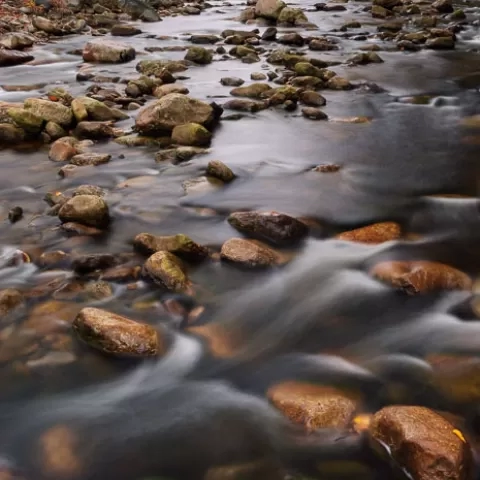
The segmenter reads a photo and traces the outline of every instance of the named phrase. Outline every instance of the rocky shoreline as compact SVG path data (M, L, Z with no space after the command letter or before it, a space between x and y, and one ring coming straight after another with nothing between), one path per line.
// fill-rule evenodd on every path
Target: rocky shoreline
M200 0L121 1L44 0L22 5L6 0L0 7L0 67L35 65L38 49L64 38L85 36L83 47L67 53L79 59L75 86L56 86L27 97L21 87L9 90L22 93L23 101L0 101L0 152L30 150L55 165L57 188L46 193L41 211L33 216L20 201L10 205L5 220L12 228L35 222L54 239L49 246L28 240L12 249L5 247L0 272L34 269L36 277L23 285L0 289L0 366L3 380L34 376L47 377L70 367L89 372L98 352L116 370L116 362L168 358L179 332L200 342L212 362L237 358L248 344L248 336L224 322L211 322L212 287L197 280L197 270L203 266L217 275L221 268L246 277L280 273L302 255L304 246L315 237L344 244L371 247L421 244L422 238L394 217L347 228L340 225L328 229L316 218L262 209L224 211L185 205L189 213L216 220L229 227L227 240L197 241L179 229L175 234L136 230L133 221L128 243L115 252L104 247L118 220L117 196L130 187L149 190L149 176L138 175L110 190L101 183L81 184L83 174L95 178L95 171L136 149L156 168L175 173L215 151L215 137L225 124L233 123L242 136L242 122L264 113L317 125L337 124L359 129L372 123L370 115L330 116L325 111L332 94L342 94L341 102L353 102L356 94L378 95L387 92L380 82L350 80L348 69L386 64L392 51L419 56L422 51L455 51L460 33L471 26L467 8L460 8L450 0L423 1L381 0L355 2L355 11L368 21L349 20L324 35L310 17L319 12L328 19L346 10L346 0L291 7L280 0L250 0L235 20L239 29L185 34L180 45L138 48L128 40L143 37L143 26L170 17L196 16L223 6ZM303 439L324 428L349 438L356 447L335 463L335 452L308 459L308 470L299 472L281 458L271 463L263 451L258 459L246 462L241 455L225 464L211 466L202 478L209 480L273 478L376 478L402 471L415 480L473 480L479 435L460 412L479 401L476 383L477 353L436 352L423 358L400 354L372 359L343 357L342 351L315 352L328 358L333 372L327 381L314 382L291 377L268 386L262 394L265 400L300 430ZM461 292L468 296L468 314L479 321L477 270L428 257L406 259L380 254L359 267L364 280L405 299ZM60 424L44 432L37 442L41 460L35 464L35 479L85 479L88 462L76 448L78 431ZM210 158L195 170L197 176L177 184L187 196L226 190L242 182L245 173L223 161ZM218 75L218 85L230 89L227 96L197 98L189 91L204 66L223 63L259 66L248 81L235 75ZM415 403L395 375L400 370L442 400ZM314 178L336 178L344 166L323 160L307 169ZM459 123L469 141L478 141L479 114L464 116ZM126 316L103 306L118 295L134 295ZM361 386L336 384L337 375L360 379ZM0 465L0 479L22 478L11 469ZM369 398L370 381L382 392L382 400ZM124 77L109 73L113 65L127 69ZM405 104L421 104L426 97L403 98ZM328 453L335 442L330 439L320 446ZM148 34L146 38L168 40L168 36ZM355 42L355 48L345 51L343 42ZM153 299L143 300L142 292L154 292ZM79 179L72 187L61 182ZM342 319L331 318L332 329Z

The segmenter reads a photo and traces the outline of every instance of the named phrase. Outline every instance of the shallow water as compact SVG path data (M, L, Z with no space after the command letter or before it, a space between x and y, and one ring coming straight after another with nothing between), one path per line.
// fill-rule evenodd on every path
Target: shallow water
M215 132L210 153L179 165L154 163L154 149L122 147L114 143L97 143L95 151L112 153L112 162L62 180L57 174L59 166L47 159L48 146L0 151L0 242L4 247L0 269L0 287L34 287L48 279L70 278L70 272L45 273L31 264L11 263L16 248L27 252L34 259L43 251L60 249L75 253L130 253L132 237L141 232L160 234L185 233L200 243L216 248L238 233L224 220L229 212L246 209L271 209L311 219L317 226L289 265L267 272L245 272L221 263L205 263L189 271L196 288L196 302L207 307L201 322L219 321L242 339L240 353L232 359L213 358L194 337L176 333L171 355L154 364L114 361L74 342L75 362L44 371L26 368L24 321L30 318L32 309L51 298L49 294L30 299L13 326L1 332L2 350L14 349L0 365L1 432L0 444L12 460L37 480L36 461L28 457L37 434L51 424L64 424L79 430L83 442L78 451L89 471L78 479L128 479L158 472L152 459L160 454L167 470L174 464L192 462L201 471L205 457L220 464L235 460L221 442L230 437L232 451L245 450L245 460L282 435L279 419L261 399L269 385L285 379L302 379L357 389L367 396L365 410L372 411L390 402L387 392L391 379L371 366L384 355L401 354L405 392L402 403L416 403L461 414L468 419L467 430L476 440L477 405L455 405L430 390L415 376L429 354L450 353L480 355L480 323L468 306L474 293L445 293L408 297L371 279L366 272L379 259L416 259L446 262L477 278L480 269L479 158L480 132L460 126L462 117L480 113L479 90L462 88L457 80L480 70L477 28L471 26L459 34L456 51L378 52L386 63L359 67L340 66L331 68L354 82L374 82L386 90L376 94L360 89L348 92L324 91L329 122L309 122L299 114L269 109L235 121L223 121ZM83 47L89 37L76 35L34 48L35 63L0 70L0 100L15 102L46 93L53 85L67 87L73 95L83 94L91 82L75 82L81 58L70 53ZM141 24L142 35L121 40L136 47L138 58L183 59L184 51L146 53L143 48L185 45L190 33L218 33L225 29L248 29L233 19L244 6L237 1L226 4L216 2L199 16L168 18L157 24ZM58 217L46 216L45 193L70 189L83 183L103 186L114 220L109 233L99 239L66 237L58 227ZM193 97L223 104L231 89L218 83L222 76L238 76L248 81L250 73L270 69L264 62L248 65L234 59L188 69L182 82ZM141 281L133 291L116 284L111 299L88 303L155 325L170 324L170 317L159 303L166 295ZM398 221L406 233L420 237L371 247L332 240L333 233L381 220ZM232 185L202 194L186 196L181 183L201 175L211 159L219 159L231 167L238 177ZM318 34L327 34L349 20L358 19L368 32L378 23L362 10L364 2L348 2L346 12L308 12L309 19L319 26ZM94 72L111 77L132 78L138 76L133 63L92 67ZM52 306L47 316L68 323L84 304L69 302ZM329 61L346 58L362 43L342 38L340 51L308 53ZM25 219L11 226L6 217L12 206L21 204ZM319 174L310 170L322 162L341 165L337 173ZM367 116L372 121L364 124L344 123L341 118ZM12 86L42 84L40 90L10 92ZM410 96L430 96L428 104L408 103ZM377 464L370 478L391 478ZM42 339L35 359L49 350L49 341ZM117 127L130 129L132 120L117 123ZM275 456L286 446L273 446ZM458 194L456 198L434 194ZM229 387L212 382L226 381Z

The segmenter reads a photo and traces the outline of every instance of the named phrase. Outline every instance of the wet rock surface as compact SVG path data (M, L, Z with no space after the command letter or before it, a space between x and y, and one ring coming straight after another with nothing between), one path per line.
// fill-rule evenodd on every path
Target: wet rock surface
M380 480L406 476L421 480L472 479L479 453L478 402L479 327L478 186L479 104L478 7L450 0L412 2L408 0L336 1L307 5L268 0L242 2L163 0L4 0L0 2L0 346L0 460L0 475L24 480L135 479L331 479Z

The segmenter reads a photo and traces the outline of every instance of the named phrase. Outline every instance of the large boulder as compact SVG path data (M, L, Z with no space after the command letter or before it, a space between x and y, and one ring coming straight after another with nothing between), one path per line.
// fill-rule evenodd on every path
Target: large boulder
M134 48L124 44L105 40L104 39L88 42L85 46L82 53L84 61L95 63L124 63L135 59L136 53Z
M103 310L95 308L84 308L78 314L73 323L73 329L79 337L82 340L90 346L105 353L112 354L119 356L136 357L148 357L157 356L163 352L165 348L164 343L157 332L152 326L134 321L125 317Z
M281 11L287 6L283 1L279 0L258 0L255 7L255 12L256 16L265 18L271 20L277 20L279 16Z
M24 103L24 108L47 122L53 122L59 125L66 127L70 126L73 120L73 114L71 109L57 102L35 98L27 98Z
M173 93L163 97L154 103L142 109L137 116L135 125L138 132L148 135L161 135L170 134L175 127L189 123L195 123L207 127L211 126L215 119L215 113L213 108L208 104L199 100L180 94Z

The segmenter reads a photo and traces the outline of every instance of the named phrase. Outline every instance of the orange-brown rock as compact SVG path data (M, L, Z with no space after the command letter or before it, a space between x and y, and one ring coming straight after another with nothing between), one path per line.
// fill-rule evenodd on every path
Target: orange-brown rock
M3 318L17 307L22 303L24 298L21 292L15 289L9 288L7 289L0 290L0 323Z
M371 244L375 244L398 239L401 235L401 230L399 225L394 222L380 222L382 223L377 223L360 228L344 232L336 236L337 239L361 243Z
M470 448L462 436L457 434L456 428L441 416L427 408L416 406L389 406L376 413L372 420L369 431L373 444L379 442L390 449L390 453L396 462L415 480L466 480L470 478L472 463Z
M137 322L122 316L97 308L83 308L74 320L73 327L79 338L92 347L107 353L119 356L136 357L147 357L156 356L164 352L166 348L164 340L156 330L150 325Z
M78 478L82 467L81 461L76 454L77 445L77 440L74 432L68 427L64 425L59 425L49 429L42 434L38 441L38 448L40 455L40 468L42 473L42 477L59 479Z
M461 403L475 403L480 401L480 357L476 356L471 356L439 354L427 356L426 360L433 366L433 385L446 398L451 401Z
M370 275L380 280L404 291L409 294L414 294L442 290L469 290L472 286L472 282L469 276L457 269L445 264L429 261L385 261L377 264L370 270Z
M338 428L343 429L349 426L359 405L359 399L354 396L335 388L300 382L290 381L275 385L268 390L267 396L272 404L293 422L303 425L309 431L321 428Z

